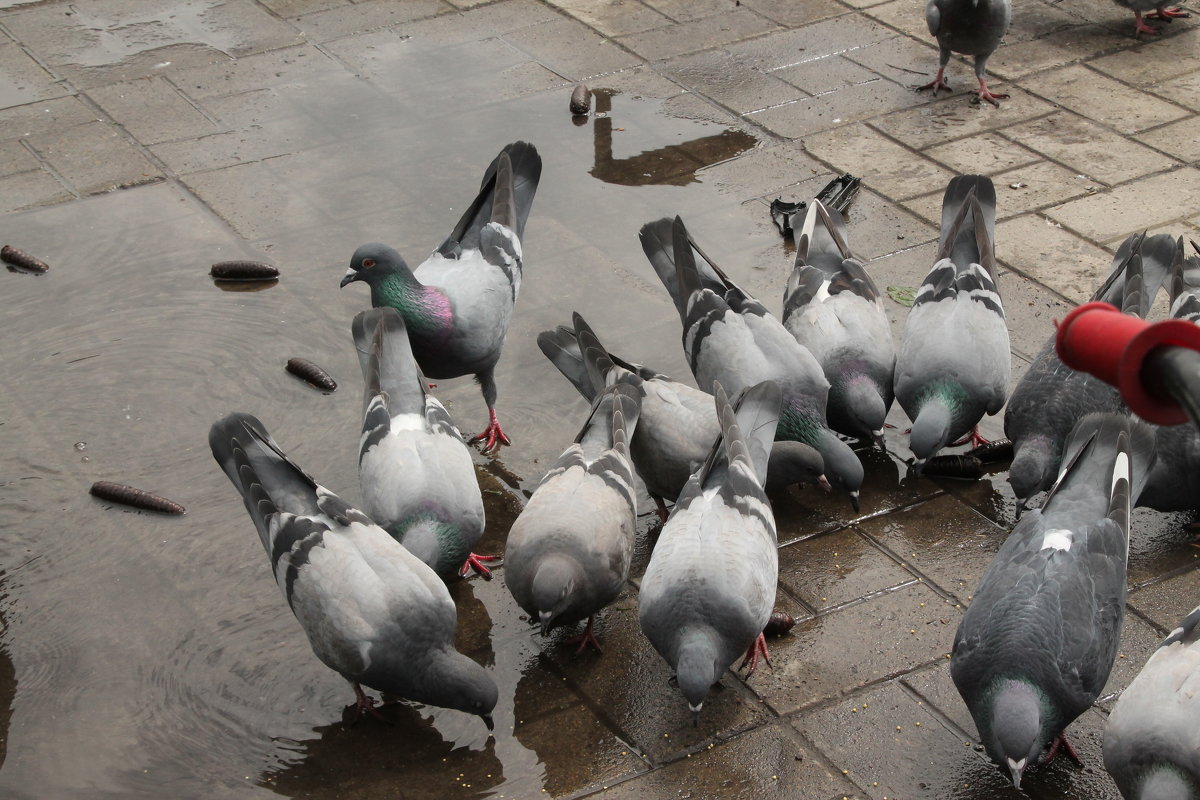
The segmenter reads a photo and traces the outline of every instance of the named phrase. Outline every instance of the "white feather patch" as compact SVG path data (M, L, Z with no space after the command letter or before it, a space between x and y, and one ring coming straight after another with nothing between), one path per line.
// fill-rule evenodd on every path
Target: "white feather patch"
M1124 452L1120 452L1115 459L1110 490L1110 495L1116 488L1118 481L1122 479L1130 483L1130 470L1128 454Z
M1045 531L1043 539L1041 549L1052 549L1064 551L1069 551L1073 543L1073 539L1074 535L1072 531L1064 529L1052 529Z

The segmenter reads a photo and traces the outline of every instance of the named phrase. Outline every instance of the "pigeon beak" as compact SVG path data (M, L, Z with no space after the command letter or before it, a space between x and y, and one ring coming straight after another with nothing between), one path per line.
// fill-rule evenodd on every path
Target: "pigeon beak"
M1016 762L1011 758L1007 758L1007 764L1012 780L1014 787L1019 790L1023 771L1027 764L1027 759L1023 758Z
M480 716L489 731L494 731L494 723L493 719L490 714L481 714Z
M877 431L872 431L872 438L875 444L882 450L886 449L885 444L884 433L882 429Z
M340 281L339 288L345 287L350 283L357 281L360 277L360 273L352 269L348 269L347 272Z
M689 704L689 709L691 710L693 717L693 727L699 728L699 718L703 703L694 705Z
M855 513L860 513L860 494L858 491L850 492L850 500Z
M552 617L552 613L548 611L539 612L540 630L542 636L546 636L551 628Z
M832 491L832 487L829 481L826 476L823 474L818 477L817 482L820 487L824 492L828 493Z

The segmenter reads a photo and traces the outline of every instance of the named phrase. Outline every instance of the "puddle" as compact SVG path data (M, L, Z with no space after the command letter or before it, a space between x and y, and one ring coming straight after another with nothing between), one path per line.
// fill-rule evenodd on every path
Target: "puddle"
M210 11L224 4L216 0L185 0L184 2L158 3L146 7L123 6L119 15L94 2L73 4L66 13L69 23L78 28L85 45L70 52L69 61L84 67L99 67L117 63L144 52L175 44L202 44L226 54L242 42L236 30L218 28L210 18Z

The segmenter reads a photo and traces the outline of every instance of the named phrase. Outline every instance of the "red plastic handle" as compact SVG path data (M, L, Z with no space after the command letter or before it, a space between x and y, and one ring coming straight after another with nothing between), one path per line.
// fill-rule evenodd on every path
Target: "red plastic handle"
M1184 424L1189 418L1183 409L1167 394L1149 390L1143 381L1142 368L1147 356L1158 347L1171 346L1200 350L1200 327L1186 320L1168 320L1151 324L1139 318L1124 314L1106 303L1094 302L1079 307L1070 312L1059 325L1056 340L1056 350L1063 363L1075 370L1089 373L1117 388L1131 410L1144 419L1162 425Z

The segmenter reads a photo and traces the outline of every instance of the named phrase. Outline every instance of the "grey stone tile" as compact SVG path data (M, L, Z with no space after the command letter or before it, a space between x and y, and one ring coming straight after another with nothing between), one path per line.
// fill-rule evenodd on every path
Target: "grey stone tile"
M635 0L549 0L550 4L562 10L574 18L590 26L605 36L614 37L642 32L671 25L672 20Z
M1185 106L1195 111L1200 110L1200 72L1194 72L1189 74L1169 79L1154 86L1153 91L1158 95Z
M828 175L826 168L805 153L799 147L789 143L762 143L734 160L701 169L697 175L702 182L710 183L741 200L784 192L790 187L819 175Z
M94 122L66 129L59 133L47 133L30 136L26 140L39 156L46 161L82 195L91 194L153 181L163 177L161 172L112 125L101 122Z
M804 143L808 151L838 168L844 166L863 178L864 183L889 198L899 200L927 193L930 188L944 186L953 175L949 171L903 147L864 124L852 124L806 137Z
M676 21L684 22L729 12L730 5L727 0L643 0L645 4Z
M1008 81L1012 81L1053 68L1084 61L1101 52L1127 43L1127 37L1107 27L1095 25L1083 25L1054 32L1042 37L1007 45L999 49L988 61L988 71ZM1021 83L1036 91L1039 85L1038 77L1032 77Z
M1139 134L1136 139L1181 161L1195 163L1200 160L1200 117L1190 116L1178 121Z
M997 90L1002 89L1012 95L1011 99L1003 102L999 109L984 103L971 103L971 95L958 91L954 94L913 109L898 111L872 121L873 126L918 150L952 140L1006 127L1034 118L1044 116L1054 107L1016 86L992 87ZM963 87L970 88L974 86L973 79Z
M860 83L847 85L814 97L802 99L755 113L746 117L785 138L801 138L845 124L900 108L914 107L924 101L907 88L877 77Z
M1002 270L999 278L1006 315L1010 330L1010 341L1013 352L1029 360L1033 359L1053 332L1055 321L1060 320L1074 307L1032 281L1019 279L1017 274Z
M1172 631L1184 617L1200 604L1200 570L1191 568L1180 574L1157 580L1131 592L1128 597L1128 605L1148 618L1160 628L1159 633Z
M1145 42L1088 62L1090 67L1120 81L1144 88L1153 89L1155 85L1200 70L1200 31L1190 28L1166 40Z
M740 0L740 4L753 10L784 27L795 28L845 13L845 8L834 0L808 0L808 2L797 3L790 0Z
M641 33L619 37L616 41L648 60L658 60L688 53L738 42L768 32L778 27L775 23L744 8L735 8L724 13L675 24Z
M1200 172L1190 166L1178 170L1133 181L1106 192L1098 193L1048 210L1046 214L1056 221L1088 238L1101 242L1109 242L1134 232L1163 225L1186 216L1188 210L1200 206Z
M325 213L314 207L308 199L296 195L281 187L274 173L262 161L184 176L182 180L200 198L244 238L253 240L276 236L284 231L301 229L328 230L332 220Z
M1002 218L1064 202L1071 199L1092 194L1098 190L1094 182L1059 165L1041 161L1008 170L993 177L997 191L997 216Z
M1005 137L1065 165L1076 172L1111 185L1128 181L1134 178L1167 169L1177 163L1168 157L1122 137L1094 122L1077 115L1065 112L1059 112L1043 118L1012 126L1001 131Z
M182 96L171 83L161 78L146 78L135 81L94 88L88 95L111 117L145 146L176 139L195 138L219 131L219 126L206 117Z
M934 159L953 171L964 174L973 173L991 175L1032 164L1041 158L1038 154L994 132L990 132L953 141L925 150L922 154Z
M518 29L504 35L506 41L528 54L547 68L572 81L584 81L594 76L624 69L639 64L641 59L620 48L613 42L597 35L575 21L563 19L535 26Z
M780 584L818 612L912 582L913 576L858 534L854 528L845 528L780 547Z
M1090 71L1083 65L1074 65L1039 75L1037 86L1038 92L1060 105L1108 125L1123 133L1133 133L1179 119L1187 115L1185 110L1151 95Z
M893 36L867 47L854 49L845 53L844 57L864 66L881 76L913 90L931 80L937 69L938 51L934 42L916 41L906 36Z
M822 21L797 29L773 33L729 48L736 56L752 66L765 71L771 71L835 54L843 54L871 46L895 34L864 15L853 13Z
M454 10L452 6L442 0L407 0L401 4L385 0L366 0L366 1L305 14L294 19L294 23L310 41L325 42L342 37L438 15Z
M69 93L62 85L19 46L9 42L0 42L0 109L63 96Z
M28 171L18 172L0 177L0 212L5 213L58 203L72 199L74 196L71 191L47 171L38 169Z
M1023 274L1035 279L1076 303L1086 302L1109 271L1111 255L1099 247L1065 230L1059 225L1039 215L1025 214L997 224L996 247L998 259Z
M562 16L552 7L537 0L506 0L469 8L460 13L445 14L426 19L397 24L393 32L404 38L416 47L440 47L487 39L491 37L504 35L523 28L535 27L544 23L563 20ZM462 7L467 8L466 4L458 3Z
M75 96L70 96L0 110L0 140L10 140L37 134L58 132L67 128L99 120L98 115L79 98Z
M778 78L745 65L733 57L727 50L718 49L667 61L659 67L666 75L695 91L739 113L745 113L791 101L806 96L804 92Z
M304 44L231 60L225 59L212 59L198 67L180 70L171 76L172 81L184 94L202 103L208 99L279 87L301 87L328 76L345 74L346 68L312 45Z
M0 176L4 176L37 170L41 169L41 164L31 151L17 139L0 141Z

